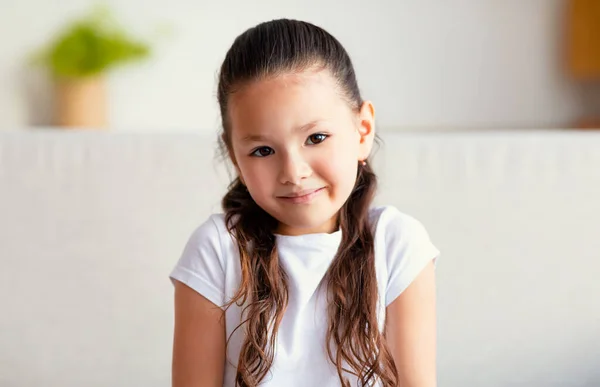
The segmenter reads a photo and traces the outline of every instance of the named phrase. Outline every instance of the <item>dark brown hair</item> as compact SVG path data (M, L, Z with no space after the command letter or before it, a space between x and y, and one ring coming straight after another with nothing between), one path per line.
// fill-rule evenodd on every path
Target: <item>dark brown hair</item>
M336 367L343 387L351 385L343 373L348 372L357 376L361 385L372 385L375 380L381 381L384 386L396 386L398 381L397 370L378 323L377 313L378 297L375 263L373 230L368 218L368 211L376 191L376 177L369 164L359 166L355 186L350 196L339 212L338 222L343 234L340 247L326 275L329 306L328 353L330 359ZM242 345L237 369L236 386L257 386L267 373L273 363L277 332L288 302L287 275L279 263L274 233L278 222L255 203L244 185L236 177L222 201L230 233L237 240L241 261L242 280L238 292L228 305L244 305L242 326L245 330L245 339ZM231 127L228 114L229 95L250 82L291 72L297 72L316 67L326 70L334 77L342 95L356 112L363 103L361 98L351 60L342 45L331 35L321 28L306 22L284 19L259 24L236 38L222 65L219 78L218 95L223 126L222 145L231 156Z

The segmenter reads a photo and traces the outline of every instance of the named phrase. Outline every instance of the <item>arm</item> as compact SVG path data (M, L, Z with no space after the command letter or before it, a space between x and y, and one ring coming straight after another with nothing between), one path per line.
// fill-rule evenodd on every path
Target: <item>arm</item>
M435 299L435 279L434 266L431 261L409 286L387 307L386 328L386 339L397 367L399 376L400 386L405 387L436 387L436 322Z
M204 297L179 281L175 281L175 322L173 348L172 375L172 387L222 387L225 361L225 340L224 312Z

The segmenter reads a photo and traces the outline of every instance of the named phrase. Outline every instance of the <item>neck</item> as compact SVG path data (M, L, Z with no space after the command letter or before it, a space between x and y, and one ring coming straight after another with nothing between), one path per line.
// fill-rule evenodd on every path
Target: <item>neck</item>
M280 222L277 228L276 233L281 235L294 236L309 234L323 233L330 234L338 230L339 228L338 220L337 216L335 216L319 226L303 228L293 227L284 224Z

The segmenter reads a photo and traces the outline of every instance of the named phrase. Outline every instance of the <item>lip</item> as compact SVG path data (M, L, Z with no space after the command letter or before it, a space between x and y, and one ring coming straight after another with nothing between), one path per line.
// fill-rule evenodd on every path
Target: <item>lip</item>
M322 187L320 188L312 189L308 189L288 194L281 196L277 196L277 198L293 204L301 204L308 203L318 194L326 188Z

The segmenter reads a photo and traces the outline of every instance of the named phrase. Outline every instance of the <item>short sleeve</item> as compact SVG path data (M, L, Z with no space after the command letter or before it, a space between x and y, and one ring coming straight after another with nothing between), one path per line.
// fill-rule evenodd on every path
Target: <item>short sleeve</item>
M377 225L385 228L385 246L388 274L388 280L385 299L388 307L414 280L430 261L437 262L440 252L431 242L430 237L423 224L416 219L393 208L382 214L381 222L385 223Z
M188 286L203 296L216 305L222 307L225 303L225 273L222 258L221 236L213 215L195 230L189 238L185 246L182 254L170 275L171 281L178 281Z

